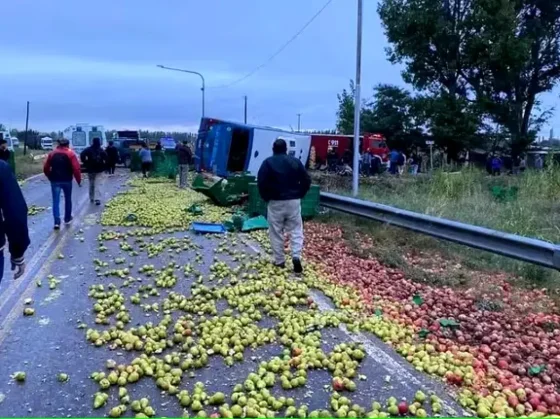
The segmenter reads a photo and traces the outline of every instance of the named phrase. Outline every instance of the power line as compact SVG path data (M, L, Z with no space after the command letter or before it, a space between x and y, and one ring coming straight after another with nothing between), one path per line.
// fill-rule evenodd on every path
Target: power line
M302 28L297 32L285 43L272 55L264 62L255 68L244 76L228 84L220 86L210 87L212 89L226 88L232 86L241 82L247 79L264 67L275 58L296 39L301 35L310 24L322 13L333 0L327 0L327 2L312 16L310 20L306 22Z

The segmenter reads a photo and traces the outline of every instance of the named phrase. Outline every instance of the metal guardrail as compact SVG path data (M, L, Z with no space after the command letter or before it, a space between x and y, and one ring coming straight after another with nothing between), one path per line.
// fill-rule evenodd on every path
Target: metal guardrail
M507 233L418 213L376 203L329 193L321 192L320 197L320 204L327 208L400 227L431 236L523 261L554 269L560 270L560 246L544 241Z

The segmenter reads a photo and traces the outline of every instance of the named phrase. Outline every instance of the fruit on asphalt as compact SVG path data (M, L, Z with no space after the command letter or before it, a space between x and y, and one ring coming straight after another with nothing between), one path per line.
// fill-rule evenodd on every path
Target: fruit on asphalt
M15 381L20 382L24 382L26 379L26 373L22 371L19 371L12 374L12 377Z
M93 408L96 409L100 408L106 404L109 396L107 393L99 392L98 392L94 394Z
M67 382L69 379L69 375L65 373L59 373L57 376L58 381L61 382Z
M95 324L86 331L86 338L93 346L127 353L129 365L107 365L106 375L96 381L101 385L135 386L137 381L149 382L171 395L176 403L204 415L218 411L221 416L264 416L275 415L314 416L318 414L275 394L278 389L285 388L287 394L311 387L307 375L314 370L327 371L332 384L331 409L326 416L338 415L342 417L387 416L396 408L399 415L404 409L399 393L390 403L374 404L369 412L349 400L362 376L362 363L368 356L361 345L344 342L327 351L322 344L329 334L324 331L344 324L350 332L371 333L390 345L419 371L438 376L450 384L472 392L458 394L461 404L475 412L484 407L493 415L554 413L552 399L556 391L546 386L560 381L551 359L559 353L554 332L541 333L541 325L555 318L543 316L531 317L533 324L528 330L518 324L507 330L500 315L487 310L481 318L472 308L474 303L468 295L463 301L451 291L409 282L397 269L388 269L372 259L360 259L344 249L344 239L327 225L307 224L305 258L309 261L302 279L295 282L286 270L276 269L263 258L255 256L234 242L238 237L208 238L217 255L212 259L189 239L178 236L194 218L185 215L185 204L200 199L205 207L205 217L219 221L227 211L213 207L205 198L187 191L178 198L176 188L164 183L133 181L132 192L120 195L109 204L102 218L105 226L131 226L128 230L105 228L99 236L99 249L107 260L94 263L100 282L90 289ZM214 398L216 389L191 388L202 370L218 360L234 370L254 357L251 351L272 344L284 348L278 356L260 359L247 377L241 378L237 389ZM419 391L409 405L407 414L421 416L443 413L440 398ZM497 342L505 343L505 330L513 336L514 329L530 331L520 347L496 346ZM311 289L317 289L333 302L335 310L321 312ZM540 354L533 365L515 356L532 347ZM138 402L132 401L129 405L136 415L149 416L155 413ZM266 232L256 232L250 237L268 249ZM546 348L536 346L536 339L545 340ZM152 259L148 262L135 258L139 255ZM188 263L183 263L182 253L188 254ZM546 368L540 369L540 360L546 360ZM518 390L527 390L524 397L517 395ZM476 331L476 322L484 326ZM538 403L534 393L541 394Z
M29 307L25 307L23 311L24 316L33 316L35 314L35 310L33 308Z

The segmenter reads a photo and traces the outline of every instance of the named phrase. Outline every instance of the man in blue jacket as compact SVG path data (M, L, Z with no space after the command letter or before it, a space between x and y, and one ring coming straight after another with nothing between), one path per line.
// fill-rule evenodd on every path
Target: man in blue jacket
M14 271L14 279L21 277L25 271L24 254L30 243L27 224L28 208L16 179L9 165L5 161L0 161L0 282L2 279L4 268L4 254L3 250L7 240L9 252L11 256L11 270Z
M269 233L275 266L285 267L284 240L284 233L290 234L293 266L296 273L302 273L301 255L303 244L303 226L301 212L301 199L305 197L311 185L311 180L301 161L294 157L287 155L287 145L285 140L278 138L273 145L273 156L266 158L258 172L258 186L260 195L267 204L267 218L269 225Z

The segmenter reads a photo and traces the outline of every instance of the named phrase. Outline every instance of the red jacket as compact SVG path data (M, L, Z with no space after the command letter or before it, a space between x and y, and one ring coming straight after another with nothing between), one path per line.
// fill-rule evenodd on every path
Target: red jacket
M81 175L80 164L76 155L72 150L67 147L59 146L49 154L44 164L43 170L47 178L52 182L71 182L74 177L77 183L81 185Z

